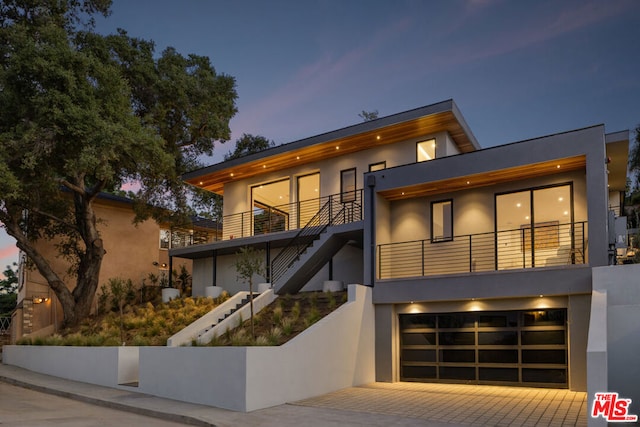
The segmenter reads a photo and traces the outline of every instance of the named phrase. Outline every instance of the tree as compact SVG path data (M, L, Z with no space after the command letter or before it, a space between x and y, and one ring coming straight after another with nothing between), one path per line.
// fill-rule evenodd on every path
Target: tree
M18 284L17 268L17 264L13 262L13 266L6 266L6 270L3 272L4 276L4 279L0 280L0 317L10 315L16 306L17 295L16 292Z
M111 0L55 0L36 2L29 0L6 0L0 6L0 184L0 221L54 291L63 309L65 326L73 325L89 314L98 283L100 268L105 251L100 232L101 223L92 207L100 192L117 190L124 182L137 181L141 188L135 195L138 221L152 217L158 220L184 218L193 212L188 205L193 189L180 181L181 174L199 166L198 156L212 153L214 140L227 141L230 135L229 121L235 113L235 82L232 77L217 74L206 57L191 55L184 57L170 47L157 57L152 42L129 37L124 31L106 37L94 32L91 17L97 13L108 15ZM58 253L70 262L71 280L55 271L36 243L42 239L55 241Z
M364 122L370 121L373 120L378 119L378 110L375 110L368 112L364 110L362 112L357 115L362 118Z
M640 125L638 125L635 130L635 141L631 149L629 157L629 173L635 175L635 179L634 192L637 192L640 188Z
M235 149L231 152L225 153L224 160L226 161L262 151L275 146L275 142L268 139L262 136L249 134L244 133L235 143Z
M264 251L260 250L256 250L252 247L244 246L236 254L236 261L235 266L239 278L248 282L250 298L250 311L251 335L255 341L254 322L253 291L253 275L264 275L265 266L264 265Z

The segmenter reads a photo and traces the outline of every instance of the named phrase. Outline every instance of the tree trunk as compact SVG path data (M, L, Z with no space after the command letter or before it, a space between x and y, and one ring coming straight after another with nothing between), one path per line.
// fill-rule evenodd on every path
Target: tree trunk
M84 244L84 250L78 251L78 267L75 287L72 292L56 271L54 271L49 262L38 250L35 245L22 230L18 221L19 217L14 214L14 221L5 223L6 232L16 239L18 248L25 252L52 289L61 305L63 312L63 327L73 326L89 315L97 288L102 260L105 253L102 240L96 227L96 217L91 205L92 199L84 195L74 194L74 200L76 211L76 218L79 234Z

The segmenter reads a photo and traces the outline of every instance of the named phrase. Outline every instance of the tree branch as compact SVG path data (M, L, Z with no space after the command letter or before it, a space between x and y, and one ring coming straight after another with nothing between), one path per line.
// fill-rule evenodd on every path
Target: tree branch
M34 208L29 208L29 212L37 214L50 219L70 229L79 233L80 232L79 228L75 225L64 220L52 214L45 212L39 210Z
M86 190L83 188L77 185L73 184L67 180L65 179L59 179L58 182L71 190L83 196L87 194Z

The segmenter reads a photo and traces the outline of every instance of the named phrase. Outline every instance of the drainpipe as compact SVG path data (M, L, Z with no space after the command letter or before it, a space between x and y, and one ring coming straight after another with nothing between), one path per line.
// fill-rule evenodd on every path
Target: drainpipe
M370 283L365 284L368 286L373 287L375 283L376 271L375 264L376 266L376 244L375 221L376 218L375 213L375 193L374 189L376 184L374 175L369 175L367 178L367 185L369 193L369 201L371 205L368 210L371 216L369 220L370 227L369 231L370 239L370 261L369 265L370 271ZM367 207L366 205L364 211L366 217Z

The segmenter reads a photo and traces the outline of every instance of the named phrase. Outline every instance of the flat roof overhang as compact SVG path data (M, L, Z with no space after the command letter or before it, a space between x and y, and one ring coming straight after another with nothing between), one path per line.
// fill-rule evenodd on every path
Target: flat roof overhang
M556 159L543 162L491 171L436 181L432 181L414 185L380 191L379 194L389 201L411 198L422 197L493 185L501 183L544 176L576 170L584 170L586 166L586 156L582 155L560 159Z
M223 195L225 184L235 181L295 166L335 157L444 131L448 132L462 153L474 151L480 148L478 144L453 100L443 102L374 120L298 141L282 145L257 153L217 164L185 174L183 178L187 183Z

